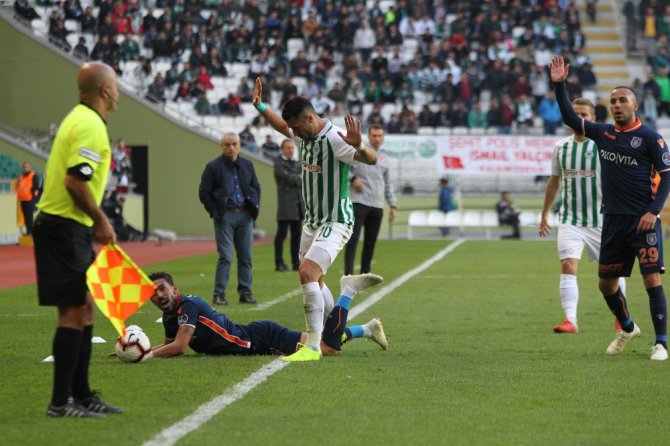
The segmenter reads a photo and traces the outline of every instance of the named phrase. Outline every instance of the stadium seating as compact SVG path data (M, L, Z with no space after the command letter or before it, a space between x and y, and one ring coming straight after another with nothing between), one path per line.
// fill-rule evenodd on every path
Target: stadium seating
M492 239L492 229L500 227L496 211L488 210L459 210L446 213L436 210L427 211L415 210L410 212L407 225L407 235L408 239L414 239L414 229L423 228L430 228L449 227L457 230L460 236L464 235L465 231L474 229L479 230L483 230L486 239ZM520 215L520 222L522 227L533 228L539 227L541 216L541 212L528 211L523 211ZM553 213L549 213L549 225L553 228L558 227L558 216Z

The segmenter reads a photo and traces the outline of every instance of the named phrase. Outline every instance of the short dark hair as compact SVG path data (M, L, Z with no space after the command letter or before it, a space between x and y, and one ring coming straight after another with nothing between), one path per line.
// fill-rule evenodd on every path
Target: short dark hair
M369 133L373 130L384 130L384 128L382 125L375 123L369 125L368 132Z
M309 100L301 96L297 96L287 101L284 106L282 112L282 118L285 120L302 118L307 113L317 114Z
M171 285L174 286L174 281L172 276L168 273L164 271L156 271L158 272L153 272L149 274L149 278L153 281L155 281L159 279L163 279Z
M621 85L616 87L611 91L613 91L617 89L623 89L627 90L631 92L636 101L638 100L637 96L635 92L631 87Z

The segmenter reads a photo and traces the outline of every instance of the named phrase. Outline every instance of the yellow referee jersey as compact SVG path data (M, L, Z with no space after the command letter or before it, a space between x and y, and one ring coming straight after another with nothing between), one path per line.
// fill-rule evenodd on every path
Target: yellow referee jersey
M90 177L88 184L96 204L100 205L103 198L111 163L111 150L105 121L96 111L83 104L77 104L65 118L58 129L46 167L43 194L37 207L45 213L71 219L89 227L93 226L93 220L75 204L71 196L65 187L64 181L70 168L77 167L79 172Z

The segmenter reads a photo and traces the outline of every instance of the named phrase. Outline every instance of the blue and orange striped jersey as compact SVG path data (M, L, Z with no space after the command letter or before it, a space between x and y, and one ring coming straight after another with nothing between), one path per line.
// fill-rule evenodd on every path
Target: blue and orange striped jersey
M163 314L163 323L165 330L165 337L169 339L175 339L180 326L187 325L195 327L194 334L188 346L196 352L210 354L222 354L249 353L251 346L250 335L244 327L231 321L228 317L218 312L200 297L189 295L179 295L174 314Z
M601 174L603 202L603 213L608 214L641 215L648 211L656 193L654 181L658 173L670 171L670 154L667 143L657 132L644 125L638 119L625 129L611 124L603 124L582 120L584 134L596 143L601 163Z

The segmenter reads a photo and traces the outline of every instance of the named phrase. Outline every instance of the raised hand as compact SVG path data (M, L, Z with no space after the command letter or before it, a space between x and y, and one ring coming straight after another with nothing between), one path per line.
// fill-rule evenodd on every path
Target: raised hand
M559 83L564 81L567 79L569 72L569 64L566 65L563 58L559 56L555 56L552 60L550 64L550 77L552 82Z
M260 77L256 77L255 84L252 96L252 103L256 108L262 101L262 83L260 79Z
M361 130L362 126L360 120L356 120L352 115L347 115L344 117L347 134L345 135L338 131L338 135L348 144L355 148L359 147L362 142Z

